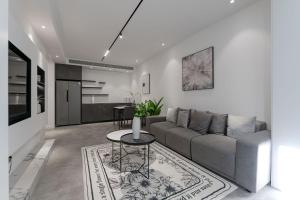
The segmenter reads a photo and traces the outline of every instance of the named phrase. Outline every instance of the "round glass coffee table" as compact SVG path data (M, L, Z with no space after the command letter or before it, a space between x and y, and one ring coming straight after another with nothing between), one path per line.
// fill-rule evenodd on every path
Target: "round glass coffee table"
M120 149L122 149L123 144L133 146L147 146L147 148L144 148L144 161L142 165L136 170L130 171L135 173L137 172L144 176L145 178L149 179L149 166L150 148L150 144L152 144L156 139L154 135L147 133L140 133L140 138L138 139L134 139L132 133L129 133L122 136L121 135L120 142ZM147 175L143 174L140 170L141 169L146 165L146 150L147 152ZM122 150L120 150L120 172L122 172L122 158L124 158L125 156L122 157Z
M111 141L112 143L112 163L119 161L121 159L118 159L114 160L114 154L115 156L114 151L115 151L114 146L115 146L114 143L120 143L120 140L122 136L127 134L132 133L132 129L126 129L124 130L119 130L111 132L106 136L107 140ZM148 133L148 132L141 130L141 133ZM126 150L122 147L124 151L128 154L128 152L126 152ZM121 144L120 147L121 149Z

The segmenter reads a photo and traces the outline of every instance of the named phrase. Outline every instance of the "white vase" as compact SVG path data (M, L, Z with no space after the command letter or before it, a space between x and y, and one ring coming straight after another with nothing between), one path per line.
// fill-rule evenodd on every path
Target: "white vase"
M141 121L142 120L138 117L134 117L133 120L132 128L133 130L133 138L135 139L139 139L140 137Z

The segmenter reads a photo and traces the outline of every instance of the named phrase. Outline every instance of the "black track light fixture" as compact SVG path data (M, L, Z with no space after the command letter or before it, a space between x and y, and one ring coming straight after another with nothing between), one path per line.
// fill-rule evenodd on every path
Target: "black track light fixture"
M118 38L122 39L123 37L122 32L123 34L123 31L126 27L127 25L130 21L133 16L140 6L144 0L140 0L140 1L130 16L124 25L121 30L116 37L110 46L105 52L104 56L102 57L101 61L103 61L108 54L109 54L111 49L114 45Z

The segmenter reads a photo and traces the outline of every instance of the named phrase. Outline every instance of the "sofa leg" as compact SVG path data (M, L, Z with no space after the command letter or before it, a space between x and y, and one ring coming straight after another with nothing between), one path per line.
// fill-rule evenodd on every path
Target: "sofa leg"
M245 189L248 193L252 193L250 190L246 189Z

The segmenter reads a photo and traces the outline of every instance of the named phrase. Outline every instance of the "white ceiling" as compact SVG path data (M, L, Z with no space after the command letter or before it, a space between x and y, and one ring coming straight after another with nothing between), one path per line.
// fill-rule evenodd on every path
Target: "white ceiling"
M119 32L134 9L140 0L28 0L24 13L50 55L58 62L63 62L68 58L99 62L105 52ZM104 62L110 64L131 66L136 64L136 58L141 63L164 49L173 45L196 33L203 28L227 16L232 14L258 0L234 0L237 2L231 5L228 0L144 0L134 16L123 32L124 38L116 42L110 53ZM165 47L160 46L162 42L166 43ZM43 25L47 26L45 30L40 27ZM59 58L54 57L59 54Z

